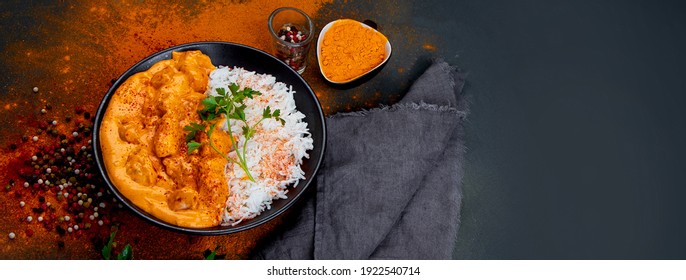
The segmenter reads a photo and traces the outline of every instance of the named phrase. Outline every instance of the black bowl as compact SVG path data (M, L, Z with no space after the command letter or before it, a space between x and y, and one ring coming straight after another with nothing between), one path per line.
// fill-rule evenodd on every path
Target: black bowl
M324 115L318 100L311 88L303 78L289 66L268 53L247 46L225 42L196 42L172 47L149 56L128 69L111 87L103 99L96 113L94 126L93 143L97 165L105 181L118 200L143 218L159 226L179 232L206 235L216 235L232 233L252 228L262 224L278 216L295 203L298 198L302 195L313 180L318 170L323 158L326 140L326 129ZM170 224L155 217L138 207L120 193L110 179L103 161L100 143L99 131L104 113L112 96L121 84L133 74L147 70L154 64L162 60L171 59L172 51L188 51L199 50L210 57L214 65L235 66L242 67L248 70L275 76L276 80L292 86L295 91L294 97L297 109L305 115L304 121L308 123L308 127L313 139L314 147L309 153L310 158L303 161L302 168L305 173L305 179L300 181L294 186L289 186L288 198L273 201L270 209L263 212L253 219L242 222L235 226L220 226L208 228L186 228Z

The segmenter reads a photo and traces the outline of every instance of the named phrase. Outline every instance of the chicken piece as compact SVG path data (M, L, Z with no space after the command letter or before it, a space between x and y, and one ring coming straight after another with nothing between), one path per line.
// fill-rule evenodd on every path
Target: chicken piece
M166 174L175 182L181 187L190 187L193 189L197 188L195 179L194 177L195 169L192 163L188 161L186 155L178 155L164 158L162 162L165 167Z
M159 122L156 132L154 142L155 154L161 158L176 155L180 149L184 137L182 129L179 126L179 122L170 114L165 114Z
M147 153L143 150L139 149L138 151L131 153L126 162L126 174L135 182L141 185L146 186L151 186L155 184L157 179L157 176L152 163Z
M233 148L230 136L225 132L219 129L220 123L225 122L222 120L217 122L217 126L214 130L212 134L212 143L214 147L218 150L224 155L226 155L233 150ZM206 133L200 134L200 141L203 145L201 149L201 155L204 157L211 156L217 152L209 146L209 140ZM238 141L235 137L233 141Z
M191 187L184 187L169 193L167 202L171 210L177 211L197 208L198 200L198 193Z
M210 209L215 210L220 212L225 206L226 200L229 191L226 178L224 172L225 167L227 163L225 159L217 155L201 162L199 169L203 171L198 173L199 179L198 183L199 187L198 192L203 204L207 206Z

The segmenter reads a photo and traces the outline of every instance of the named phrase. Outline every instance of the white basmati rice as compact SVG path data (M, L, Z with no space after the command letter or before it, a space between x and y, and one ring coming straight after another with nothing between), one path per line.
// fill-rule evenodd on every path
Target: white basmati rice
M313 148L313 141L303 114L296 109L292 87L277 81L275 77L267 74L258 74L238 67L232 68L220 66L209 75L210 76L207 94L216 95L216 88L223 88L229 93L228 86L232 83L238 84L241 89L248 87L261 92L262 95L243 101L248 107L244 110L248 124L253 125L261 119L263 109L269 106L272 111L279 109L285 125L273 119L266 119L260 123L255 134L248 142L246 148L246 160L248 169L256 182L251 182L238 164L228 163L225 170L228 180L229 195L221 225L235 225L244 220L254 218L266 209L270 209L273 199L286 199L287 186L295 184L305 176L300 166L303 158L309 158L308 151ZM242 122L231 121L231 130L234 136L238 136L238 148L243 149L244 138L242 134ZM236 154L232 151L229 156L236 159ZM228 130L226 123L222 130Z

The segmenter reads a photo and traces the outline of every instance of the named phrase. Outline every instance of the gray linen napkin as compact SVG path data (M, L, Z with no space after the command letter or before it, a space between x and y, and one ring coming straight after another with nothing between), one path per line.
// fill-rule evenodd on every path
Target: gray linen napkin
M324 161L317 178L316 193L312 193L294 214L285 220L281 228L254 252L253 257L262 259L451 259L458 229L462 191L464 144L462 123L467 113L461 93L465 75L441 60L436 60L412 86L404 98L395 105L359 112L337 114L327 119L328 140Z

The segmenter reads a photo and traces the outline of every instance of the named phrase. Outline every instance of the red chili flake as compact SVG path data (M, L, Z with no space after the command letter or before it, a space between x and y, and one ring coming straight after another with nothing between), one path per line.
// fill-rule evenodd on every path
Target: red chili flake
M31 229L26 229L25 232L28 237L32 237L34 233L35 232Z

